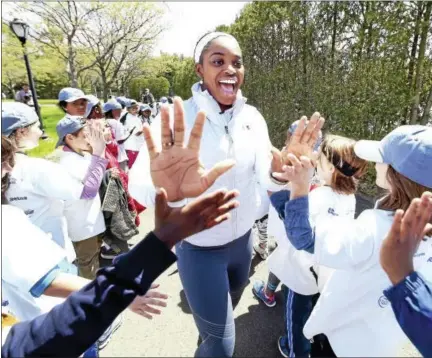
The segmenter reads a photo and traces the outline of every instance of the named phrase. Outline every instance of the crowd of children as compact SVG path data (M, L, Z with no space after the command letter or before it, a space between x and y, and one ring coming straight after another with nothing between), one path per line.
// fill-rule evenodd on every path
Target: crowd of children
M32 108L22 103L2 103L2 196L3 220L2 283L3 305L19 320L31 320L45 313L97 277L100 257L110 260L130 251L128 240L138 233L139 214L156 203L161 186L171 207L190 206L193 198L213 190L238 190L239 205L230 218L196 231L175 245L180 277L200 335L196 356L233 356L235 344L235 327L233 311L247 285L253 249L269 264L268 282L256 281L252 293L269 308L276 306L275 292L281 282L284 300L284 330L276 343L282 356L398 356L411 340L422 354L431 354L432 296L430 290L432 279L432 193L432 128L420 125L402 126L394 129L380 142L351 139L322 131L324 120L317 112L290 125L284 148L280 151L272 147L265 121L255 108L247 104L239 89L245 77L240 48L235 37L215 31L200 38L195 51L196 72L202 79L192 87L192 98L185 102L175 98L173 111L162 97L162 108L123 97L112 98L105 103L74 88L64 88L59 92L58 105L66 114L57 124L58 163L27 156L24 152L37 146L41 133L39 119ZM368 162L376 162L376 184L386 192L373 208L355 217L357 186L367 170ZM401 210L411 219L417 217L415 244L397 271L388 256L396 242L409 241ZM103 334L83 355L91 357L106 345L122 321L120 316L114 317ZM144 294L133 299L129 309L146 317L161 311L150 308ZM220 210L215 206L202 211L205 215L216 217ZM276 249L270 249L269 237L276 240ZM412 327L422 321L426 328ZM146 101L152 96L146 91Z

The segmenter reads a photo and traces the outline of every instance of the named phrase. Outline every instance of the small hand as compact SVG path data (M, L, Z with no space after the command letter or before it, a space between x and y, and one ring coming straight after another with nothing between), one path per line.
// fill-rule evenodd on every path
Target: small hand
M156 195L155 218L155 228L154 232L156 236L170 248L183 239L202 231L213 227L230 218L229 212L239 206L238 201L234 200L239 194L236 190L229 191L223 190L219 190L215 192L198 198L181 208L172 208L168 206L167 199L167 195L165 189L159 189Z
M397 210L395 214L393 223L389 233L382 243L380 254L380 259L381 265L388 276L391 282L395 285L400 282L414 270L413 265L413 257L422 239L425 237L426 233L432 229L430 222L432 214L432 192L424 192L421 198L413 199L405 214L403 210Z
M99 156L100 157L104 157L106 145L103 131L99 122L97 121L93 121L87 125L85 136L93 151L93 155Z
M283 173L277 173L279 172L272 173L277 180L291 182L291 193L290 198L293 199L299 197L308 195L310 184L311 172L314 168L314 163L309 157L303 156L298 159L294 154L288 154L287 158L292 165L283 165Z
M143 296L137 296L132 303L128 307L131 311L144 317L148 319L152 319L154 317L151 315L160 315L161 311L151 306L166 307L166 302L162 301L167 299L168 297L167 295L154 290L160 286L157 284L152 284L152 285L148 292Z
M168 200L172 202L181 200L185 198L191 198L199 196L212 186L215 181L223 174L232 168L235 163L233 160L225 160L218 163L207 172L199 160L199 152L202 134L206 117L203 111L198 113L187 146L184 145L185 127L183 103L179 97L174 98L174 137L170 125L170 115L168 106L161 107L161 129L162 151L157 151L155 145L148 123L143 125L144 134L150 158L150 167L152 180L155 187L164 187L168 196Z

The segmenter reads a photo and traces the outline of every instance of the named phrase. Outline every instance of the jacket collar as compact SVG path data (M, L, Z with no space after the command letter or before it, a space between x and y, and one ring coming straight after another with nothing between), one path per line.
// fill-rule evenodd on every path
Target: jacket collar
M241 92L242 91L238 90L236 100L233 106L222 114L218 103L216 101L207 90L203 91L201 87L201 83L197 81L192 87L193 101L197 108L206 112L207 118L213 122L219 123L222 116L228 116L232 118L239 114L243 108L248 98L243 97Z

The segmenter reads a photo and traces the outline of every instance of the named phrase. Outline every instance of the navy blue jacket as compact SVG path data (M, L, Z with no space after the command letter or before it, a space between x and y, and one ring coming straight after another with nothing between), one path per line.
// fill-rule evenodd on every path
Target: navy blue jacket
M425 357L432 357L432 287L425 282L415 271L402 281L396 285L384 291L384 293L391 303L393 311L400 326L404 332L419 351Z
M83 288L72 294L61 304L55 307L49 312L30 321L17 323L11 329L2 348L2 357L79 356L91 346L98 339L121 312L129 306L137 295L144 295L150 287L153 281L172 264L176 261L176 257L153 233L149 234L129 252L119 257L112 266L105 267L99 270L95 279Z

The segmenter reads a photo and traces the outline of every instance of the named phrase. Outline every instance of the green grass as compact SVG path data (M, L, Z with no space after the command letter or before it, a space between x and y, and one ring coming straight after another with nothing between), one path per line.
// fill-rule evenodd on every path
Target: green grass
M41 105L57 105L58 101L57 99L39 99L38 102Z
M46 140L40 140L38 147L28 151L28 155L34 157L39 157L43 158L52 153L55 149L55 145L57 141L56 125L60 119L64 116L64 112L60 110L57 106L46 105L41 103L41 114L44 126L45 132L50 137Z
M38 101L39 105L56 105L58 102L58 100L56 99L39 99ZM4 99L1 101L6 102L14 102L14 99Z

